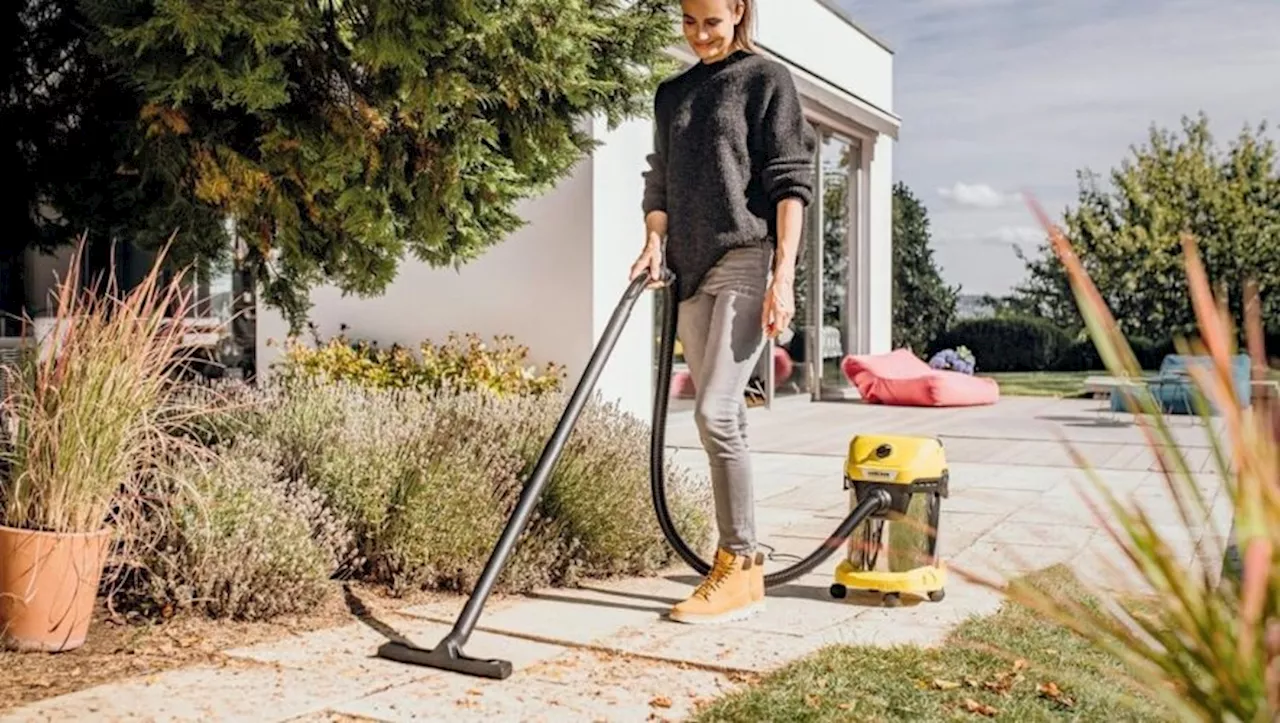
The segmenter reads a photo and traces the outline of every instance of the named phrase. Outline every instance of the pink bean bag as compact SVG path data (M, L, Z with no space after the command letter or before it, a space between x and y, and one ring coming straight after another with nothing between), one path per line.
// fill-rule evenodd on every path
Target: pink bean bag
M775 386L781 385L789 380L794 373L795 364L788 352L780 347L775 347L773 355L774 366ZM695 398L695 388L690 372L685 370L672 373L670 395L676 398L686 399Z
M690 372L685 370L672 373L670 395L675 398L682 399L690 399L695 397L695 391L693 381Z
M775 386L781 385L789 381L794 372L794 362L788 352L783 348L779 346L775 346L773 350L774 374L774 378Z
M866 402L896 406L948 407L991 405L999 400L999 388L995 380L947 370L935 370L904 347L882 355L847 356L841 363L842 371Z

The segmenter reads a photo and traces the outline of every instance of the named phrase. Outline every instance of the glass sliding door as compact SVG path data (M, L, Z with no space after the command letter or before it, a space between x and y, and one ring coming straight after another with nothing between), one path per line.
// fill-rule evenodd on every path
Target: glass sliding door
M781 346L787 353L790 364L788 378L780 382L776 395L808 395L817 400L817 382L821 377L821 366L814 361L818 352L818 321L813 311L820 302L820 284L814 283L821 275L823 269L820 234L816 231L823 226L824 213L823 204L815 202L807 207L804 223L804 233L796 264L795 295L795 312L790 337L783 340ZM823 153L820 145L814 150L814 167L821 167ZM821 198L821 179L819 174L814 191L814 199ZM820 139L824 131L816 125L810 124L813 131Z
M819 128L819 179L817 199L820 210L808 236L813 256L808 276L811 292L807 301L814 337L809 346L813 355L810 365L815 382L810 391L814 401L856 398L858 394L840 368L842 358L857 351L857 290L854 283L853 269L857 251L857 173L862 151L857 140L825 128Z

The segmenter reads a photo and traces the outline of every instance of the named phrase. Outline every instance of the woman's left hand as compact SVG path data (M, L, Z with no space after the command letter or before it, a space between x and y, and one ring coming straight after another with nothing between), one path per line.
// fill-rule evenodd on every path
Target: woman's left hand
M789 278L775 276L768 288L765 295L762 313L762 324L767 338L774 339L790 326L795 313L793 284Z

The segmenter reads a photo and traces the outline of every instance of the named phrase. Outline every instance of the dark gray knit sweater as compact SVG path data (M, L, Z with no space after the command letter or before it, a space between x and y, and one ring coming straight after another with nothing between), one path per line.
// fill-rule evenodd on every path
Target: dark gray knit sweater
M739 51L716 63L700 63L662 82L656 93L654 148L648 159L642 208L645 214L658 209L669 214L665 264L678 276L677 299L684 300L695 294L704 275L732 247L776 245L777 203L790 196L810 204L813 192L815 136L804 116L793 79L786 67L761 55Z

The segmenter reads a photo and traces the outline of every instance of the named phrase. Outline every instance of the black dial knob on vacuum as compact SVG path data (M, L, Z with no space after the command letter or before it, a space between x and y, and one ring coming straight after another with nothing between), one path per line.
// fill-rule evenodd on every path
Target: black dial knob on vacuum
M889 456L892 452L892 447L888 444L883 444L875 449L875 454L879 459L883 459Z

